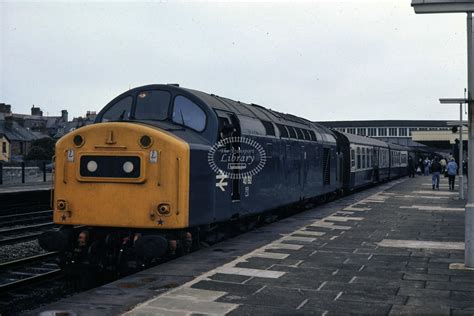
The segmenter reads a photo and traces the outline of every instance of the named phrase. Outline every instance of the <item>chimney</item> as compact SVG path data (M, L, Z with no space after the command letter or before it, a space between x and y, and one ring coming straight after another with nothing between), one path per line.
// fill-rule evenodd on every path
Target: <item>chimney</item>
M43 112L41 111L40 107L36 107L33 105L31 109L31 115L36 116L43 116Z
M92 121L96 119L97 113L96 115L96 111L87 111L86 116L86 120Z
M66 110L62 110L61 113L61 117L63 122L68 122L68 111Z
M11 105L3 103L0 103L0 113L4 113L9 114L11 113Z

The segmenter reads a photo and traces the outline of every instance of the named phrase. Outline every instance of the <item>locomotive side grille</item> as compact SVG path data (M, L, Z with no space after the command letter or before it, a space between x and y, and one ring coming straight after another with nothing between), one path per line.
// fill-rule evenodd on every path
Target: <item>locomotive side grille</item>
M323 185L329 185L330 183L330 152L328 148L324 148L323 151Z
M139 157L131 156L100 156L92 155L90 156L82 156L80 159L80 175L83 177L106 178L140 178L141 165Z

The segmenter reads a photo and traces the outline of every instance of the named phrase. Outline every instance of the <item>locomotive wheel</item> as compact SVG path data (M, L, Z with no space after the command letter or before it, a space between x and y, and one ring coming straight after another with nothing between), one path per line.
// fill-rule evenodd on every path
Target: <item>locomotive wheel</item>
M156 235L147 235L149 236L144 236L137 240L135 247L137 256L141 258L145 262L149 262L155 259L162 258L168 250L168 241L165 237Z

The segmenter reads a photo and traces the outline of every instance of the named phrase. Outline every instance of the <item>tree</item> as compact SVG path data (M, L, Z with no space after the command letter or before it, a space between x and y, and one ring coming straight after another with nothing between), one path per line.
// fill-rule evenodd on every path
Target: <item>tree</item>
M25 160L51 160L54 154L55 150L55 142L52 138L44 137L45 138L38 139L32 142L32 145L28 153L25 158Z

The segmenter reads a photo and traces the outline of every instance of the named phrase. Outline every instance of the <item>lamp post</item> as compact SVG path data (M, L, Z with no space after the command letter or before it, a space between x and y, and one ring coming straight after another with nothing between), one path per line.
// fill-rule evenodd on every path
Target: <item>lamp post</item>
M460 106L460 113L459 130L460 134L459 157L459 197L460 199L464 199L464 191L463 168L462 164L463 150L463 130L462 109L462 105L468 101L467 99L463 98L452 98L450 99L439 99L440 103L443 104L459 104Z
M412 0L411 4L416 13L467 13L467 58L468 92L467 96L468 110L468 134L469 138L468 143L468 179L467 202L465 209L465 259L464 266L468 268L474 268L474 178L474 125L474 61L471 54L474 52L473 43L472 12L474 12L474 2L463 0Z

